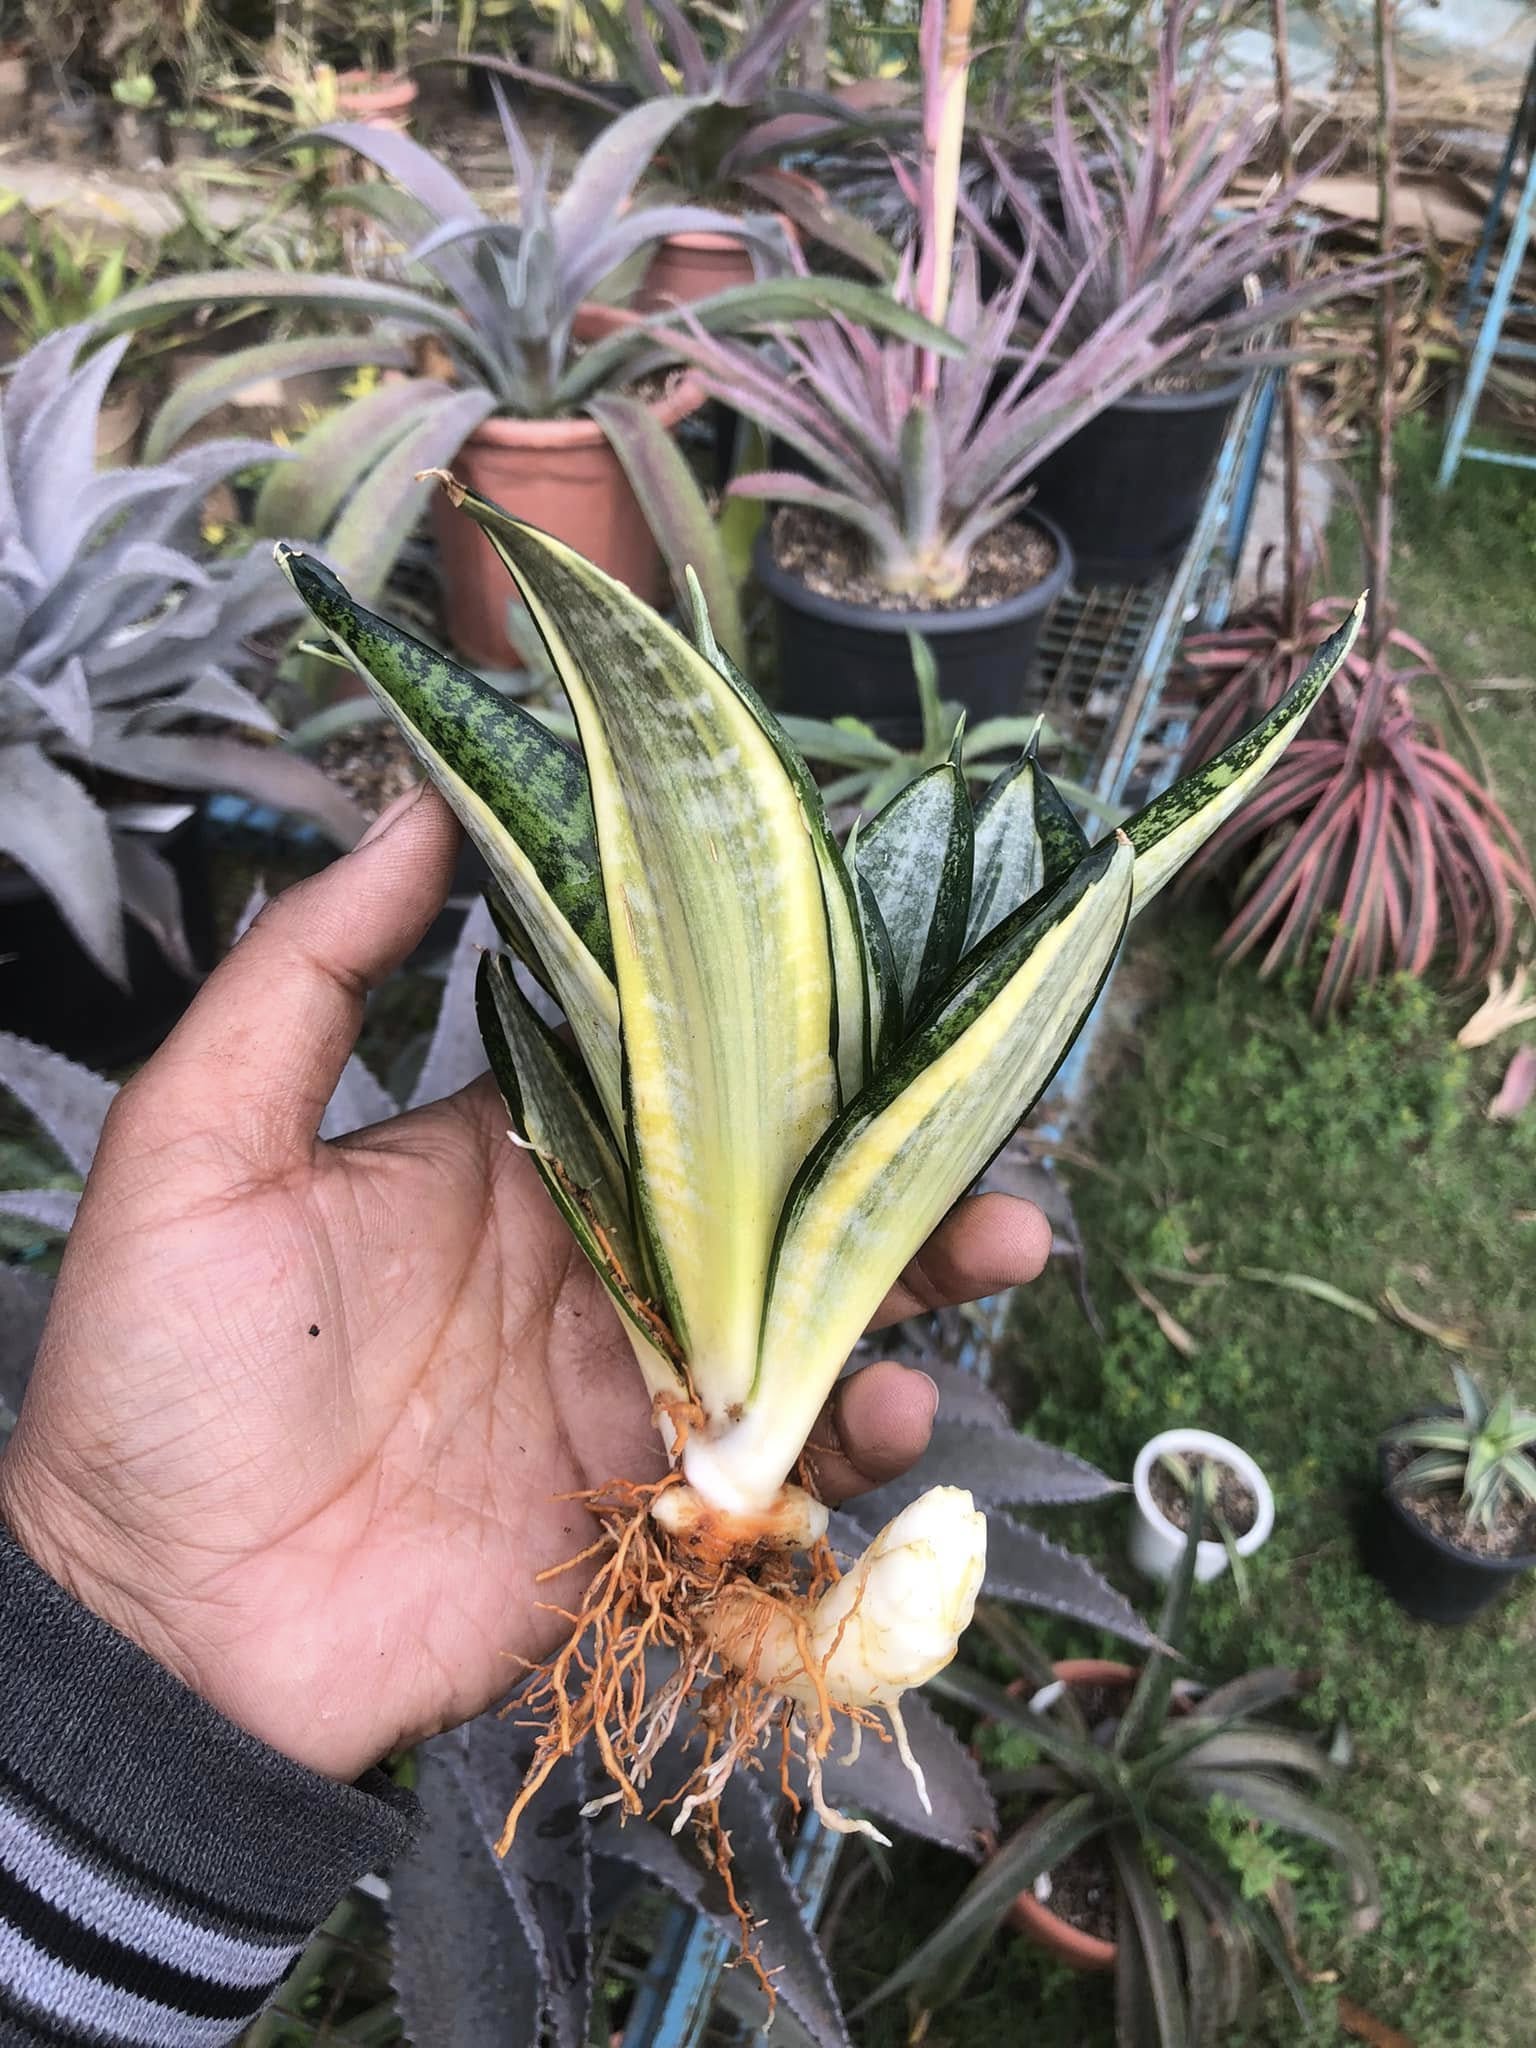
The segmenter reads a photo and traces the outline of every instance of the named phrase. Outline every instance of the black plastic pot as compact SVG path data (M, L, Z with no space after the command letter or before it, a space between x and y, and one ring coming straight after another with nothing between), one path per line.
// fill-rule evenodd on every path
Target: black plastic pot
M1182 554L1198 523L1211 472L1234 410L1246 391L1252 372L1246 369L1219 383L1189 391L1135 393L1100 413L1035 472L1032 510L1046 514L1064 529L1071 544L1081 582L1135 584L1148 581Z
M92 1067L111 1070L147 1056L161 1042L186 1007L197 986L167 961L152 936L136 920L127 920L127 950L131 987L127 993L100 971L69 930L51 901L24 871L7 866L0 870L0 1026ZM207 876L207 849L200 811L156 844L178 874L187 936L195 959L207 960L211 951L211 907Z
M1072 552L1059 528L1032 510L1027 516L1048 535L1058 551L1054 566L1036 587L1011 600L967 610L886 609L848 602L813 591L778 565L772 554L771 522L760 532L754 554L755 575L772 600L778 652L779 708L787 713L828 719L848 715L862 719L893 744L910 747L921 739L921 724L908 632L920 631L936 656L940 695L965 707L972 725L987 717L1018 715L1025 710L1032 660L1048 611L1073 574Z
M1368 1505L1361 1531L1362 1558L1370 1572L1409 1615L1443 1625L1460 1625L1479 1614L1511 1581L1536 1566L1536 1554L1491 1558L1462 1549L1430 1529L1404 1504L1390 1484L1387 1444L1378 1444L1379 1495Z

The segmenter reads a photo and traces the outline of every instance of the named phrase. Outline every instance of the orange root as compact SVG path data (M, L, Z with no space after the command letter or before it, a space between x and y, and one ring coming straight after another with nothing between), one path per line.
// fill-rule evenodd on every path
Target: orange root
M778 1731L780 1786L799 1810L789 1781L793 1741L803 1744L817 1808L824 1813L819 1773L839 1720L883 1731L870 1713L832 1701L811 1655L806 1612L840 1575L824 1538L803 1561L767 1540L724 1554L715 1546L679 1541L658 1527L650 1512L659 1494L679 1482L676 1473L651 1486L617 1482L581 1498L603 1530L597 1541L543 1579L600 1558L561 1651L531 1673L507 1711L542 1724L530 1769L496 1846L499 1855L510 1849L519 1819L558 1761L591 1738L613 1789L588 1803L588 1813L613 1803L635 1816L647 1811L644 1792L653 1762L681 1720L698 1741L701 1754L683 1788L652 1806L651 1815L674 1806L673 1833L691 1823L741 1930L742 1960L756 1973L772 2010L776 1993L761 1962L753 1922L732 1881L730 1839L721 1822L720 1799L736 1768L760 1769L766 1740ZM755 1677L755 1648L732 1645L737 1668L720 1660L710 1626L711 1612L727 1590L739 1615L743 1590L762 1605L764 1632L775 1614L788 1612L816 1683L817 1707L801 1710ZM668 1653L675 1667L659 1686L647 1666L657 1651Z

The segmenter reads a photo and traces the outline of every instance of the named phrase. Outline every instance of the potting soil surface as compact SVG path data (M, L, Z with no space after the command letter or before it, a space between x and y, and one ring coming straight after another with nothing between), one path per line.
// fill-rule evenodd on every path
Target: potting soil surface
M813 591L848 603L886 610L955 611L1003 603L1033 589L1049 575L1057 560L1056 546L1042 529L1025 521L1013 521L984 536L972 553L970 572L963 590L955 598L931 601L886 589L868 569L866 544L858 533L818 509L788 505L776 513L772 529L773 554L778 565Z

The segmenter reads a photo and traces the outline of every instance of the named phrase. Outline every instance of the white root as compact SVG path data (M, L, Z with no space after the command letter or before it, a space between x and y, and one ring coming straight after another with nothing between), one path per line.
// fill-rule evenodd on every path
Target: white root
M805 1755L809 1787L814 1811L822 1824L832 1832L840 1834L861 1834L886 1847L891 1846L889 1838L867 1819L844 1814L827 1802L824 1791L822 1762L814 1743L797 1719L797 1726L805 1737Z
M925 1813L931 1816L933 1811L924 1774L911 1748L908 1734L898 1702L890 1702L886 1709L900 1758L912 1778L921 1804Z

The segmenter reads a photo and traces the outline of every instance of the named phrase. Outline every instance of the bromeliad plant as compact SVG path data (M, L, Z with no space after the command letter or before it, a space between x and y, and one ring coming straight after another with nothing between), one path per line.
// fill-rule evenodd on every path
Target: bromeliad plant
M1175 350L1157 339L1166 319L1166 292L1159 283L1137 289L1064 360L1058 349L1078 296L1072 291L1031 347L1016 355L1012 343L1035 271L1029 257L1007 285L983 299L974 244L955 233L969 48L946 0L925 0L920 33L923 92L923 170L914 193L919 231L898 272L895 295L930 322L947 324L960 352L946 357L918 337L875 338L834 317L802 320L777 339L783 361L774 365L681 312L665 333L714 395L735 406L801 459L804 469L757 472L734 480L732 492L820 512L863 538L871 574L892 597L932 605L962 596L979 542L1022 512L1032 471L1107 405L1156 372Z
M547 1723L506 1832L561 1758L594 1732L616 1803L639 1813L652 1759L687 1710L709 1731L679 1804L718 1842L719 1800L735 1768L772 1731L805 1765L814 1799L837 1724L902 1731L901 1696L949 1661L982 1577L984 1524L965 1488L938 1486L908 1504L841 1576L825 1544L826 1511L794 1480L813 1420L873 1307L1049 1081L1104 980L1126 924L1280 755L1349 647L1354 621L1335 636L1291 697L1223 758L1091 848L1035 761L1025 759L973 812L960 772L948 761L906 788L845 853L832 838L813 779L781 728L717 649L700 605L694 646L573 551L447 480L450 493L491 539L515 577L571 704L582 751L574 755L514 703L360 608L315 560L281 547L278 558L318 622L395 715L405 736L489 863L503 935L565 1012L574 1048L535 1015L504 958L485 961L480 1002L487 1047L513 1127L622 1317L673 1465L658 1485L607 1487L592 1502L608 1534L568 1646L525 1687L524 1704ZM647 1651L670 1650L674 1674L648 1692Z
M1034 270L1024 297L1024 316L1039 329L1069 306L1058 333L1063 351L1080 346L1129 300L1155 284L1165 295L1164 334L1179 337L1201 374L1219 374L1256 359L1254 333L1380 281L1381 270L1321 272L1281 286L1285 257L1306 238L1296 212L1318 170L1286 176L1253 207L1231 204L1232 182L1257 153L1271 123L1270 111L1256 96L1235 103L1215 77L1222 23L1219 15L1190 62L1184 46L1199 0L1174 0L1165 10L1144 112L1138 120L1096 92L1080 92L1083 126L1075 126L1065 81L1055 80L1046 178L1035 182L989 146L1000 196L1014 213L1034 252ZM978 238L1007 276L1019 266L1018 249L974 203L966 209Z
M309 816L347 845L363 825L353 806L317 768L270 744L277 723L240 679L262 669L251 641L295 612L254 551L210 561L198 541L202 502L212 485L276 452L266 443L221 440L200 445L164 466L98 472L94 459L99 409L126 340L76 362L86 330L78 327L49 336L15 366L0 398L0 852L32 875L101 970L126 985L125 914L147 926L174 962L192 972L174 875L142 813L148 791L230 791Z
M974 246L963 240L956 254L953 294L944 303L917 289L918 273L908 258L895 286L898 297L949 327L962 352L945 358L918 341L874 337L835 317L804 319L778 338L783 361L773 364L729 336L709 335L685 313L663 331L664 342L698 370L709 394L730 403L802 460L802 468L753 472L733 480L731 493L821 512L863 538L870 572L892 597L932 604L963 596L979 543L1024 511L1032 472L1106 406L1155 373L1173 351L1157 341L1164 301L1157 287L1141 293L1065 360L1053 360L1062 325L1058 319L1014 364L1008 355L1031 272L983 300Z
M1383 1442L1409 1446L1418 1454L1392 1481L1395 1491L1406 1494L1423 1494L1450 1488L1459 1493L1468 1529L1475 1524L1490 1534L1506 1509L1536 1502L1536 1467L1530 1452L1536 1444L1536 1412L1518 1407L1509 1389L1492 1404L1478 1383L1463 1367L1452 1367L1460 1409L1459 1414L1414 1417L1384 1432Z
M630 204L656 148L695 105L687 97L648 102L615 120L589 147L558 198L550 190L551 157L535 157L496 88L519 205L518 221L492 219L448 166L409 137L355 123L329 123L304 139L348 147L383 171L385 179L344 187L344 202L372 214L410 250L408 281L253 268L161 278L121 299L104 325L108 332L160 322L211 306L268 305L280 312L321 312L366 322L357 331L272 342L237 353L168 406L154 448L161 453L240 389L258 379L400 360L401 331L426 340L429 373L375 392L325 423L282 486L283 530L316 533L345 504L327 549L340 570L375 593L426 502L419 474L451 460L474 429L493 414L535 420L590 414L637 476L668 560L706 545L708 524L684 464L671 460L646 409L623 395L648 344L638 323L584 342L580 315L633 256L681 229L755 232L708 207ZM738 287L700 304L696 315L705 326L741 332L812 310L837 309L854 319L950 345L880 290L845 280L789 278ZM711 596L724 590L727 572L711 563Z
M1362 644L1349 653L1325 710L1261 798L1214 836L1189 874L1236 868L1236 910L1219 943L1222 953L1237 959L1263 946L1260 974L1308 964L1321 935L1332 931L1317 982L1314 1011L1320 1019L1345 1003L1356 988L1394 970L1422 976L1443 955L1458 986L1485 979L1508 960L1515 938L1515 900L1536 909L1536 879L1518 831L1494 796L1417 711L1410 689L1438 673L1428 648L1398 627L1386 629L1373 656ZM1218 631L1190 642L1185 659L1209 693L1191 732L1188 752L1195 761L1217 756L1236 732L1283 696L1309 635L1335 626L1348 607L1342 599L1325 597L1305 607L1294 630L1280 601L1263 601Z
M954 1666L935 1686L1037 1751L1038 1761L993 1772L990 1786L1001 1801L1026 1797L1033 1810L1015 1834L983 1867L947 1919L876 1992L872 2003L905 1989L928 2010L955 1993L1019 1895L1082 1849L1101 1851L1116 1897L1116 2040L1122 2048L1213 2048L1252 2005L1261 1958L1267 1958L1290 1992L1305 2025L1311 2019L1287 1950L1286 1932L1267 1893L1246 1882L1233 1842L1252 1848L1255 1823L1319 1844L1333 1856L1347 1881L1354 1930L1369 1931L1380 1918L1376 1875L1367 1841L1356 1827L1313 1796L1335 1776L1328 1756L1315 1740L1272 1723L1269 1711L1305 1692L1304 1675L1280 1668L1260 1669L1192 1698L1180 1678L1204 1499L1204 1475L1195 1481L1190 1532L1159 1619L1159 1645L1111 1709L1090 1719L1069 1683L1059 1681L1026 1632L1001 1610L984 1609L980 1623L1034 1695L1023 1699L962 1667Z

